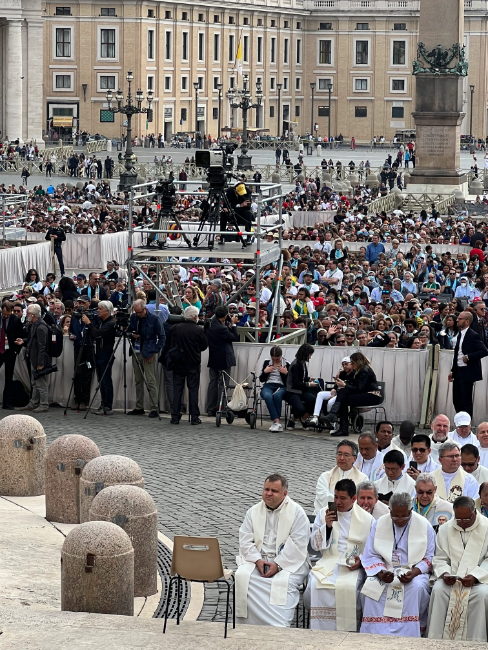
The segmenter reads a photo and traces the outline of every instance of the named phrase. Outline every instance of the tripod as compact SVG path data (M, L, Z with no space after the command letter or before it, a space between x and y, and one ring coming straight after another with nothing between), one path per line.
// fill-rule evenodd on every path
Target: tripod
M168 221L172 218L176 224L186 244L191 248L191 241L185 233L179 219L174 210L175 200L175 188L172 182L164 180L159 180L156 188L156 192L158 200L158 205L159 211L157 219L153 225L153 230L157 230L168 229ZM165 247L168 239L167 233L159 233L157 245L161 249ZM152 249L156 236L157 232L151 232L147 238L147 247Z
M93 347L91 346L85 346L85 342L87 331L85 327L82 332L81 345L79 350L77 356L75 364L74 372L68 397L66 406L64 410L64 415L66 418L72 393L77 372L81 364L80 363L83 352L85 348L92 350L92 359L89 361L85 361L86 364L94 362Z
M126 355L126 341L128 341L130 349L135 359L147 391L150 397L150 392L141 363L137 357L136 352L132 343L130 336L125 328L118 333L118 340L113 350L105 368L99 380L94 394L84 418L85 419L90 411L97 394L101 387L102 382L108 370L111 366L115 357L115 354L119 345L122 340L124 341L123 348L124 387L124 413L126 413L126 390L127 386L126 371L127 358ZM158 413L159 422L161 418L159 414L159 409L157 404L151 403L152 408Z
M197 230L198 231L193 240L193 246L197 247L201 237L206 222L208 222L210 233L208 236L208 249L213 250L215 242L215 234L217 230L217 225L220 221L220 214L222 209L226 209L229 215L229 221L231 219L236 230L243 249L247 246L238 223L236 215L230 204L223 186L212 186L211 184L209 191L207 202L208 202L208 209L203 209ZM225 235L221 235L221 237L225 238Z

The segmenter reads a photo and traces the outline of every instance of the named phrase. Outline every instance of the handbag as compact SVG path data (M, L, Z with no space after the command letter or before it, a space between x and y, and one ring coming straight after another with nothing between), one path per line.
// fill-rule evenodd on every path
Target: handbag
M177 345L173 345L168 351L165 356L164 360L167 370L171 371L182 362L184 361L184 353L182 349Z

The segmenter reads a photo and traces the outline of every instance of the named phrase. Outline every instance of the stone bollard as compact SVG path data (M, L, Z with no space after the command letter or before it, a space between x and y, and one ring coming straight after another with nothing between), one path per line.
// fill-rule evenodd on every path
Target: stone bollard
M131 459L123 456L115 455L106 455L92 460L84 467L80 481L80 523L89 521L89 512L92 502L96 495L106 487L119 484L135 485L143 489L144 483L141 470L138 465Z
M281 178L279 172L273 172L271 176L271 182L275 184L279 184L281 182Z
M61 553L61 611L83 612L134 616L134 551L128 535L118 526L109 522L102 521L84 523L72 530L64 541Z
M322 155L322 147L319 143L316 148L316 153L318 157L321 157Z
M123 528L130 538L134 551L134 597L146 597L157 593L157 557L158 553L157 520L157 511L152 497L144 490L133 485L116 485L104 489L94 498L90 510L90 521L109 521Z
M45 463L46 520L55 522L75 524L80 523L80 496L79 492L82 469L89 461L100 456L99 450L96 444L88 438L81 435L71 435L60 436L48 447Z
M475 178L475 180L474 178L469 186L469 194L472 195L482 195L484 192L483 184L479 179Z
M46 436L43 428L39 421L28 415L18 414L5 417L0 423L0 496L35 496L44 494Z

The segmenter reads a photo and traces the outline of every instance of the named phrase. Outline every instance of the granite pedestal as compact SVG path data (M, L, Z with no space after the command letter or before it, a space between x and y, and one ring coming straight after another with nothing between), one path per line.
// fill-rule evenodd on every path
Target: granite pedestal
M46 436L43 428L39 421L29 415L15 414L6 417L0 421L0 496L35 496L44 494Z

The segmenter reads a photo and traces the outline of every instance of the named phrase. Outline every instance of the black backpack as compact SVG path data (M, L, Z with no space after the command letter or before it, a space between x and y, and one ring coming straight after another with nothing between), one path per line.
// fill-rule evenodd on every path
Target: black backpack
M48 337L48 348L47 352L50 357L58 357L62 354L63 350L63 332L61 328L54 324L55 325L48 325L49 332Z

